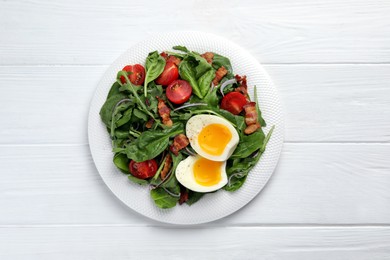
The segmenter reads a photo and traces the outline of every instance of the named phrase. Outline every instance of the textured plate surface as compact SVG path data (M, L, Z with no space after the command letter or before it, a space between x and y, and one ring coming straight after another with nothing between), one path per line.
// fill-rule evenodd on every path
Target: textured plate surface
M236 211L245 205L255 197L265 185L276 167L282 147L284 126L280 102L277 92L268 75L260 64L250 54L240 47L226 39L211 34L199 32L174 32L156 35L133 46L116 60L108 69L101 80L92 101L89 114L88 129L89 142L92 156L99 173L108 187L121 201L137 212L152 219L163 222L175 224L198 224L213 221L226 216ZM235 74L247 75L248 81L248 89L253 100L253 85L257 86L260 108L268 126L264 130L266 134L272 125L276 126L265 152L258 163L250 173L243 187L234 192L219 191L215 193L205 195L201 200L192 206L184 205L166 210L160 209L155 206L151 198L147 187L131 183L124 174L117 170L112 161L113 156L111 142L104 125L100 119L99 112L106 99L107 94L115 78L118 71L128 64L138 63L143 64L148 53L155 50L161 51L169 50L176 45L185 45L188 49L202 53L208 51L215 52L230 58Z

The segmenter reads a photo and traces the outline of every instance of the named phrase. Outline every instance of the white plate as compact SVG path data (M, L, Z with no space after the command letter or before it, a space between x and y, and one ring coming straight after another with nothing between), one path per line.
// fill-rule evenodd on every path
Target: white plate
M145 216L158 221L175 224L198 224L213 221L229 215L244 206L256 196L263 188L272 174L278 161L281 152L283 141L283 120L280 102L277 92L268 75L260 64L250 54L240 47L226 39L211 34L199 32L174 32L156 35L133 46L116 60L108 69L101 80L92 101L89 114L88 129L89 143L94 162L103 180L113 193L124 203L137 212ZM201 200L191 206L185 205L177 206L171 209L160 209L155 206L150 196L148 187L138 185L129 181L126 176L116 169L112 161L113 156L110 138L104 125L100 120L99 111L106 99L107 94L116 77L117 71L121 70L125 65L138 63L143 64L149 52L156 50L160 51L169 50L176 45L185 45L188 49L202 53L209 51L215 52L230 58L235 74L247 75L249 90L253 101L253 86L257 85L260 108L267 123L267 127L263 129L267 133L272 125L275 125L275 129L265 151L257 165L252 170L243 186L235 192L229 192L222 190L215 193L205 195Z

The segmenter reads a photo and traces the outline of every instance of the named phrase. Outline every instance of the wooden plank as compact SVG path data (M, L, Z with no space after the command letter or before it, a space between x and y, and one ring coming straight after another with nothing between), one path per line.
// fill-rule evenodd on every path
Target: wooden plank
M72 226L50 227L6 227L0 228L0 259L130 259L155 259L156 255L161 259L298 259L307 260L316 259L320 260L331 259L380 260L389 259L390 251L390 227L293 227L287 228L269 227L233 228L229 227L217 228L203 227L174 229L170 228L150 227L114 226Z
M390 90L389 86L390 76L390 65L268 65L266 67L278 88L282 100L286 122L286 142L390 142L390 105ZM87 143L87 122L89 106L98 82L107 66L42 66L36 67L28 66L20 68L11 66L0 67L1 105L0 116L7 127L0 128L0 144L42 144Z
M219 226L242 225L283 224L287 223L302 224L390 224L390 190L390 162L388 158L390 151L390 144L285 144L279 166L265 189L248 205L234 214L213 224ZM152 225L157 223L135 213L120 202L105 186L93 164L87 145L73 146L62 146L48 145L46 146L0 146L0 161L2 177L0 184L0 225L59 224L117 224ZM123 181L127 181L125 175Z
M223 0L215 1L196 0L186 1L171 0L167 1L112 1L97 0L92 3L74 0L63 2L45 0L37 1L18 0L20 1L1 1L0 6L0 31L2 36L0 40L0 65L21 64L110 64L114 59L139 40L157 33L175 30L197 30L215 33L237 42L264 63L379 63L390 62L390 22L388 18L390 13L390 5L388 0L367 1L363 0L327 0L316 2L308 0L290 1L260 1L256 0L244 1L235 0L226 4ZM177 8L169 16L165 11L168 6Z

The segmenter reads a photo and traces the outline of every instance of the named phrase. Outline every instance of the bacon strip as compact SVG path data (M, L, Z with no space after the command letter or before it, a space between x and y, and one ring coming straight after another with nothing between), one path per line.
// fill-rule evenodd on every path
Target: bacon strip
M188 190L186 188L182 187L181 186L180 193L179 205L181 205L187 201L188 201L189 197L188 199Z
M201 57L205 58L208 63L211 64L212 64L214 56L214 53L210 52L207 52L203 54L202 53Z
M236 92L240 92L241 93L247 98L248 102L250 102L249 93L248 95L247 86L247 82L245 74L244 76L236 75L235 78L239 86L235 89Z
M176 155L177 156L179 151L184 148L189 144L189 141L187 137L183 134L180 134L174 137L173 143L170 147L170 151Z
M172 158L169 152L166 156L164 165L162 170L160 174L162 180L164 180L166 177L168 173L171 168L172 160Z
M166 61L168 58L168 54L166 52L162 52L161 54L160 52L160 56L162 56Z
M256 103L254 102L250 102L244 106L245 114L245 122L247 126L245 130L244 131L245 134L250 134L254 132L259 128L261 127L260 123L258 121L258 114L256 108Z
M162 119L162 123L167 126L172 126L173 123L170 117L170 110L166 105L164 101L158 97L157 96L158 100L158 110L159 114Z
M179 65L181 61L182 60L177 57L172 55L170 55L169 57L168 55L167 63L170 62L174 63L176 66L180 66Z
M228 72L228 70L223 66L222 66L216 71L215 78L213 80L213 84L216 85L218 85L220 81Z
M176 66L180 66L179 65L181 61L181 59L173 55L169 55L165 52L161 52L163 53L160 53L160 57L161 56L165 59L166 63L170 62L175 64Z
M153 125L154 124L154 120L155 119L151 118L146 122L146 125L145 123L146 128L150 129Z

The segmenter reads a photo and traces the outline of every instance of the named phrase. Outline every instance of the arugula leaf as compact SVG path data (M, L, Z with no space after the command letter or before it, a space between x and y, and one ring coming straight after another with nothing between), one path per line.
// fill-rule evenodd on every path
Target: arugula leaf
M145 98L147 95L147 88L148 84L154 80L163 72L166 62L164 58L160 56L158 52L156 51L149 53L149 54L146 60L145 66L146 70L146 74L144 84L144 92Z
M132 107L130 108L125 111L120 119L116 121L115 125L117 126L115 127L119 127L125 124L130 121L132 115L133 109Z
M172 196L165 191L164 188L155 188L157 189L152 189L150 192L151 196L155 203L159 208L166 209L170 208L175 207L178 200L178 198Z
M143 112L142 111L138 109L134 109L133 114L135 117L145 122L148 121L148 115Z
M123 130L115 130L114 132L114 136L118 139L127 139L129 136L129 131Z

